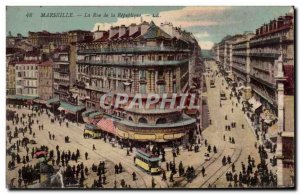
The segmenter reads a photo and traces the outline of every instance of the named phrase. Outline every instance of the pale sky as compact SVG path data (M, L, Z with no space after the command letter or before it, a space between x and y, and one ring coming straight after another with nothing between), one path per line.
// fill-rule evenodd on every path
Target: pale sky
M141 17L117 18L118 13L130 13L142 15L142 20L148 21L152 20L158 25L162 22L171 22L175 26L181 27L186 30L193 33L200 45L202 49L210 49L214 43L218 42L227 35L233 35L239 33L243 33L246 31L253 31L261 25L268 22L272 19L276 18L289 12L292 7L285 6L279 7L274 6L264 7L245 6L233 7L169 7L165 6L153 7L88 7L54 7L37 6L33 7L7 7L7 20L6 31L7 35L11 31L13 35L20 33L27 36L29 31L37 31L46 30L50 32L60 32L77 29L88 30L95 30L99 24L101 28L107 29L112 25L119 25L123 24L127 25L133 22L140 23ZM44 18L40 17L41 13L47 12L70 12L74 13L75 17L69 18ZM102 17L92 17L93 13L102 14ZM32 17L26 17L27 13L32 13ZM91 15L91 17L83 17L86 13ZM108 17L103 17L104 13L108 13ZM159 15L159 17L152 17L152 14ZM111 17L111 14L115 14L116 17Z

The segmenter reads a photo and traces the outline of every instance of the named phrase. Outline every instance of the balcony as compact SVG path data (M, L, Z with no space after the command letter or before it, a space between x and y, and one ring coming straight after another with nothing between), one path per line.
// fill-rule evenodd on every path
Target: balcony
M60 62L65 63L69 63L69 60L58 58L53 58L53 62Z
M263 89L256 86L252 84L252 90L256 93L261 97L263 98L271 104L275 106L277 106L277 99L275 99L264 90Z
M148 46L144 47L135 47L111 48L104 48L92 49L78 50L78 54L84 54L103 53L108 53L106 54L113 53L126 53L145 52L190 52L190 50L188 49L184 49L172 47L165 47L155 46L151 47Z
M265 38L261 39L263 38L252 40L250 42L250 47L253 47L263 45L275 44L279 44L280 42L280 37L278 36L274 36L267 38Z
M280 55L280 53L250 53L250 56L253 57L269 58L275 58L275 59L279 57Z
M253 65L253 69L254 69L268 73L269 73L269 70L258 66Z
M69 81L70 78L69 77L61 76L54 76L53 78L57 80L60 80Z
M274 89L276 89L276 85L271 82L272 81L266 80L264 79L259 77L252 74L250 74L251 79L253 79L262 84L263 84L268 87Z
M102 87L93 86L86 84L85 88L91 90L93 90L106 93L113 91L112 90L107 88L102 88L104 87L100 88Z
M247 45L245 44L240 44L233 46L233 50L235 50L246 49L247 47Z
M232 65L232 69L233 68L241 73L246 74L246 69L241 67L237 65Z
M247 54L246 52L244 53L236 53L234 51L232 55L235 56L245 56L246 58Z
M66 74L69 74L69 71L68 70L58 69L54 69L54 72Z
M189 61L188 59L183 59L185 60L175 61L143 61L145 62L139 61L102 61L84 60L78 60L77 62L78 64L95 65L118 65L135 66L169 66L167 65L175 66L180 64L185 63Z

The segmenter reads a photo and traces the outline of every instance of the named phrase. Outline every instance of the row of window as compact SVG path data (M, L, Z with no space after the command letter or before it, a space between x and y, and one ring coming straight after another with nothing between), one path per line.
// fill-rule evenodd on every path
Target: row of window
M27 66L23 65L19 65L21 66L17 65L16 68L16 70L38 70L38 66L36 65L25 65Z

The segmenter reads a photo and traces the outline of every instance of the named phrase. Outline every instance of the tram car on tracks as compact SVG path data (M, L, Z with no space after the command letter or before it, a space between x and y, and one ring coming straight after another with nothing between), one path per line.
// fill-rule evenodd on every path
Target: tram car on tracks
M215 81L214 80L210 80L210 88L215 88Z
M145 150L141 149L137 149L136 152L136 154L134 158L134 162L136 166L137 166L146 172L150 174L160 174L161 172L162 171L160 166L161 158L150 153Z
M222 100L226 100L227 98L225 92L222 90L221 89L220 96L221 101Z
M97 128L98 127L90 124L85 124L84 132L83 134L84 138L90 138L97 139L101 137L101 130Z

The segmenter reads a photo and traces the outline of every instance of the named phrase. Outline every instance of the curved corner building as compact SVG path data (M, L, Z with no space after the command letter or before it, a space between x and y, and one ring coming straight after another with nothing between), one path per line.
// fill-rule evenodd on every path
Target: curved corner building
M108 132L112 132L120 138L141 141L147 141L164 142L176 139L181 139L192 133L196 127L196 120L184 113L186 108L181 109L171 108L168 102L165 108L160 109L161 99L155 104L147 108L145 106L147 94L157 94L161 97L165 94L170 98L173 94L177 94L175 105L180 103L179 94L188 92L194 77L198 76L199 66L201 66L200 53L200 47L192 34L175 27L170 23L165 23L158 26L153 23L142 22L140 25L132 24L128 26L120 25L122 26L112 27L107 31L102 31L98 30L94 32L94 39L78 43L77 48L78 58L77 56L78 82L85 83L85 87L79 91L80 99L83 99L87 109L102 109L100 106L100 100L101 96L108 93L113 95L111 101L105 104L111 104L119 93L126 93L129 97L128 103L116 108L113 106L108 110L101 110L105 112L104 116L98 127ZM139 109L137 105L130 109L129 104L136 94L141 94L140 99L143 104L143 108Z

